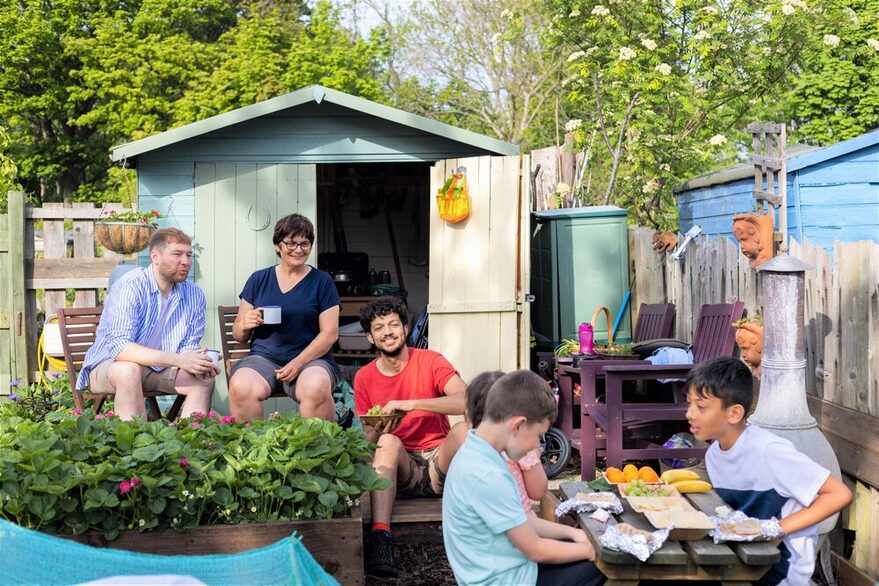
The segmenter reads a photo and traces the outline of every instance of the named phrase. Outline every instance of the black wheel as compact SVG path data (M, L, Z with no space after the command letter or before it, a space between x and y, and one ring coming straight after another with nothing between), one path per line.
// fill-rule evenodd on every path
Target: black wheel
M560 429L556 427L551 427L544 436L540 446L541 452L541 461L548 479L554 478L564 470L568 464L571 457L572 450L570 441Z

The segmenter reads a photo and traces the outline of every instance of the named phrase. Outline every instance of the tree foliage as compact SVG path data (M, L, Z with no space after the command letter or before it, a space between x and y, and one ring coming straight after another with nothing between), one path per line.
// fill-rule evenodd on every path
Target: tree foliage
M122 0L96 3L88 0L22 0L0 5L0 124L8 128L11 144L8 152L18 166L17 179L41 201L118 199L125 196L126 174L109 171L108 151L112 145L142 138L178 125L279 95L315 82L372 99L383 98L377 73L383 50L382 38L358 39L340 25L338 14L321 0L312 10L304 10L302 0Z
M554 22L549 35L557 47L567 49L568 76L565 82L568 102L581 114L566 126L588 154L588 192L581 195L587 202L610 203L629 208L630 214L642 223L667 228L676 227L676 209L671 189L678 181L709 169L726 155L734 155L732 135L744 126L760 99L778 92L801 52L820 15L801 0L785 1L785 6L737 0L726 2L687 0L648 2L637 0L549 0Z

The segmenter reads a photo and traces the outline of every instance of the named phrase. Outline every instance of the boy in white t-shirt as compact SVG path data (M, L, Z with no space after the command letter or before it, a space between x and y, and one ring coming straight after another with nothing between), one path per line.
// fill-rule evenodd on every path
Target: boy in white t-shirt
M783 558L756 584L800 586L808 584L814 569L817 539L817 524L847 506L852 500L851 492L841 481L796 449L791 442L759 427L748 425L745 419L753 400L753 378L746 365L736 358L718 358L703 363L690 372L686 385L688 405L687 418L694 436L702 441L715 440L706 454L707 471L715 490L727 504L751 517L762 519L776 518L785 534L780 548Z

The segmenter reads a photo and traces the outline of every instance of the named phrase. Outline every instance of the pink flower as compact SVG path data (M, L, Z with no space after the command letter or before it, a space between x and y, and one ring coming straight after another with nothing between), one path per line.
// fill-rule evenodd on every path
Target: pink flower
M197 412L192 413L191 416L192 419L201 419L205 418L205 414L201 412L195 411Z
M71 412L75 415L81 415L82 413L82 409L76 408Z
M182 468L186 468L190 466L188 459L184 458L181 458L179 462L179 464Z
M104 419L105 416L102 414L96 414L95 417L96 420L100 420Z
M115 413L112 411L110 411L105 414L106 419L107 418L110 418L115 417Z
M119 489L121 494L127 494L131 491L132 487L130 483L127 481L123 481L119 483Z
M191 427L196 428L200 428L201 426L201 424L197 422L192 422L191 425Z
M136 477L137 476L133 476L130 480L131 487L134 488L142 484L141 483Z
M212 419L216 419L219 417L218 413L212 410L208 413L208 417Z
M235 422L235 417L233 416L223 416L220 420L221 423L226 424L230 424Z

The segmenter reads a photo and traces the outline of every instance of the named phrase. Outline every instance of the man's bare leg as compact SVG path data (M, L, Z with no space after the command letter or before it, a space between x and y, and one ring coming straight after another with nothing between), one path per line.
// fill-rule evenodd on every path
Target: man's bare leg
M379 436L373 463L379 477L389 480L393 484L388 489L370 492L372 522L390 524L391 515L397 492L397 476L408 476L411 463L408 455L402 443L398 437L389 433Z
M467 437L467 433L470 428L465 422L459 422L452 427L443 443L441 444L437 458L437 464L441 472L445 475L448 471L452 459L463 444Z
M114 391L114 407L116 415L122 420L130 420L137 416L145 420L147 416L144 401L142 385L142 366L133 362L123 361L115 361L109 367L107 374L108 380Z
M175 380L175 387L178 394L186 396L180 415L181 419L189 417L196 412L207 414L211 407L211 401L214 385L214 378L205 379L197 377L190 373L182 370L179 370Z

